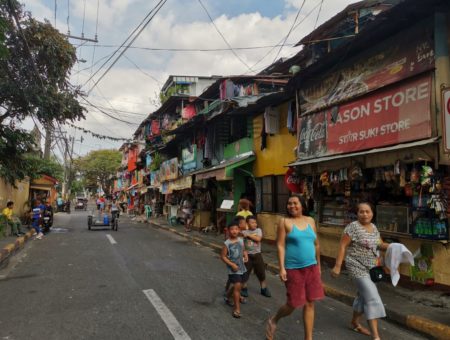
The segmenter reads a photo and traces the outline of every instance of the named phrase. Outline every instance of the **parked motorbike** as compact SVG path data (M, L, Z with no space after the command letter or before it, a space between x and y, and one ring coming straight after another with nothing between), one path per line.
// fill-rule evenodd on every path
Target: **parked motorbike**
M69 214L71 213L70 204L71 206L69 199L66 203L65 201L64 208L64 212L65 212Z
M53 224L53 214L51 206L50 208L46 207L46 211L45 209L43 215L42 220L42 228L44 233L49 232Z

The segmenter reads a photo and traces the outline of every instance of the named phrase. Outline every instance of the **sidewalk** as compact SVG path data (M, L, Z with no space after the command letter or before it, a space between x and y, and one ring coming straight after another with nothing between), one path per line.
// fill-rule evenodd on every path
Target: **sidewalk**
M438 339L450 339L450 295L440 292L430 291L425 288L421 291L395 287L388 283L379 283L378 288L385 306L388 320L402 325ZM322 267L322 278L326 294L328 296L350 305L352 304L356 290L350 278L344 271L338 279L333 279L330 274L330 269L325 263ZM222 248L223 240L223 235L207 234L194 231L187 233L182 226L170 226L164 218L151 219L150 224L154 227L166 230L218 251ZM276 245L262 243L262 251L268 271L278 274L277 254ZM140 222L140 218L134 218L134 222Z
M22 226L22 231L26 232L22 237L10 236L4 237L0 239L0 268L6 265L11 256L12 256L19 251L24 247L26 242L31 239L34 234L35 233L33 229L29 230L24 226Z

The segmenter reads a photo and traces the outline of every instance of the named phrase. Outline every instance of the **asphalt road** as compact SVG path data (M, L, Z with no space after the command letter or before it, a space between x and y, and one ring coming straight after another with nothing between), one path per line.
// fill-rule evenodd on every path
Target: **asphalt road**
M176 235L144 225L122 220L118 232L103 229L87 231L87 212L74 212L70 215L60 213L56 215L55 230L43 239L28 242L26 248L13 259L7 268L0 270L0 339L14 340L43 339L47 340L86 339L264 339L264 325L266 320L285 300L284 287L274 275L268 274L268 281L273 297L268 299L258 294L256 277L251 277L249 302L242 307L243 318L239 319L232 318L230 308L224 304L222 296L226 275L226 271L217 254L208 248L194 244ZM351 308L337 301L327 298L316 305L315 339L369 339L348 329L351 312ZM300 310L279 322L276 339L303 339L303 331ZM380 326L382 339L424 339L424 337L383 321Z

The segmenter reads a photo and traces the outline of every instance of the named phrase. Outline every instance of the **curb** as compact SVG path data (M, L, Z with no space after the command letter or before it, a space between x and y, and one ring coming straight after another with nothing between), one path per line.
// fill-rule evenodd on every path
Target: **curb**
M17 252L21 250L25 245L26 242L31 239L31 238L34 234L34 230L30 230L23 236L17 238L14 242L10 243L3 247L0 251L0 265L1 267L6 260L7 260Z
M387 308L386 309L387 319L406 327L440 340L450 339L450 326L415 315L403 315ZM168 231L192 241L192 242L206 246L215 250L216 251L220 251L222 247L216 243L205 241L199 237L192 236L188 234L179 231L171 227L165 227L156 222L153 221L148 224L156 228ZM337 300L351 306L355 296L347 293L325 284L323 284L325 294L329 297ZM275 274L278 274L279 268L277 264L271 263L266 263L266 269Z

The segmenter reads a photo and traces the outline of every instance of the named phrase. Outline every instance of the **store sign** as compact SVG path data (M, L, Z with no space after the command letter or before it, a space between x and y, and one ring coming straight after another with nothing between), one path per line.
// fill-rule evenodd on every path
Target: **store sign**
M290 192L297 193L302 193L303 191L303 182L300 178L300 177L296 175L295 170L294 168L289 168L285 175L285 183Z
M302 117L299 121L299 136L298 159L306 159L316 157L364 150L428 138L431 136L431 120L430 113L432 84L430 75L426 75L390 88L377 91L360 99L347 104L314 114Z
M196 169L197 163L197 145L195 144L193 145L192 145L188 148L182 149L182 167L183 171L187 171L191 170Z
M312 112L369 92L374 90L424 72L433 69L435 64L433 34L433 25L420 24L405 32L404 31L348 60L336 71L327 74L320 80L316 79L302 88L299 92L303 102L301 112Z
M160 181L175 180L178 176L178 159L176 158L172 158L172 159L162 162L161 166L160 167Z
M443 90L442 97L443 113L444 139L444 147L446 152L450 152L450 88L446 88Z
M160 178L160 172L158 171L152 171L150 174L150 185L153 187L158 187L160 184L161 183Z

